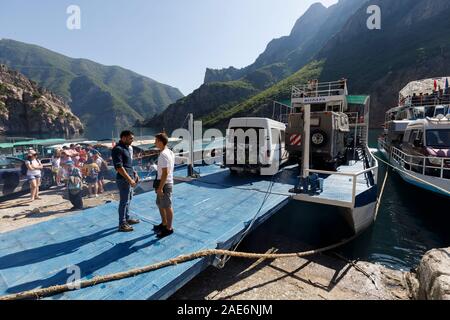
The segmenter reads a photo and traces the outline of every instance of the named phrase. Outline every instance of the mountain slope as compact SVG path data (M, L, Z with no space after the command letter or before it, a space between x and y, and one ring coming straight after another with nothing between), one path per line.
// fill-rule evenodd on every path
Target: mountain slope
M186 108L180 107L186 103L179 101L169 108L159 116L149 121L144 122L144 126L161 126L167 128L172 128L173 124L170 118L176 109L177 117L184 119L189 112L193 112L196 116L206 119L215 119L222 112L227 113L230 108L234 107L245 99L262 92L295 73L306 64L339 29L346 21L350 15L356 11L365 0L342 0L337 4L326 9L320 2L312 5L296 23L290 35L270 42L265 50L257 59L255 63L243 69L230 68L219 70L207 69L205 76L205 84L198 88L202 94L194 96L190 95L187 101L195 101L196 106L187 103L194 108ZM237 95L229 95L231 87L235 89L237 84L247 84L239 89ZM249 92L244 88L249 85L253 88ZM227 90L221 94L221 89ZM220 95L219 99L213 98ZM218 83L224 84L219 87Z
M63 135L66 137L72 137L83 133L83 126L80 121L71 111L69 106L65 104L62 98L38 86L20 73L10 70L5 65L0 65L0 133L7 134L38 134Z
M296 22L289 36L287 36L272 40L267 46L266 50L260 55L252 65L242 69L237 69L233 67L219 70L207 69L205 76L205 83L216 81L223 81L236 80L240 78L248 76L261 68L267 67L273 64L282 64L284 69L284 74L291 75L297 71L311 60L325 44L328 41L342 28L347 21L367 0L340 0L338 3L327 8L320 3L313 4ZM273 76L277 80L275 83L285 78Z
M280 101L291 98L291 89L293 85L297 85L306 84L311 79L315 79L319 78L322 72L324 61L313 61L295 73L284 80L252 97L226 110L218 110L203 117L202 118L204 125L208 127L216 127L225 128L227 125L230 118L235 117L242 117L246 116L259 117L271 117L273 112L273 101Z
M175 129L181 128L188 113L193 113L195 118L198 119L204 115L221 110L226 110L258 92L250 83L243 81L230 81L228 82L217 82L205 84L188 96L171 105L161 114L143 123L142 126L160 129L164 129L169 133Z
M447 18L450 14L450 0L375 0L368 2L361 0L341 0L336 6L325 9L319 5L313 6L297 23L290 36L273 41L253 65L243 69L207 70L207 86L210 81L238 79L251 84L258 92L244 101L222 100L220 108L215 105L197 112L196 117L201 117L207 126L225 126L229 118L248 115L257 116L272 116L272 100L288 99L292 84L315 78L326 81L348 78L351 94L371 94L371 126L377 128L383 123L385 110L396 105L398 92L410 81L418 79L450 75L450 22ZM369 30L366 24L368 17L367 8L369 4L381 6L382 30ZM288 77L295 66L299 66L296 73L284 80L277 82ZM302 34L302 30L307 30L308 35ZM203 100L198 100L197 104L201 105ZM184 109L178 109L182 114Z
M351 91L357 93L369 93L372 97L372 109L377 111L372 113L372 127L378 127L383 123L385 111L397 103L398 92L409 82L418 79L450 75L450 22L447 18L450 13L450 0L373 0L371 4L379 5L382 11L382 29L369 31L366 26L367 15L364 8L357 12L348 22L339 34L326 45L317 56L318 59L327 59L320 79L325 81L347 77L349 81Z
M271 116L271 101L289 98L291 84L304 79L295 78L305 73L312 79L317 77L322 81L332 81L344 77L349 79L350 92L354 94L371 94L371 126L379 128L384 120L385 111L396 105L399 91L409 82L414 80L450 74L450 22L447 18L450 13L450 0L375 0L369 3L380 6L382 13L382 30L369 30L366 25L367 17L366 6L361 7L343 26L342 30L327 42L314 58L318 61L309 64L292 77L237 105L223 112L204 116L205 124L209 126L224 126L229 118L248 115Z
M73 59L40 47L11 40L0 40L0 62L18 70L42 86L49 89L62 96L69 104L76 115L80 117L85 124L88 136L111 136L111 131L131 126L138 120L142 120L161 112L170 104L184 96L178 89L162 84L128 70L115 66L106 66L84 59Z

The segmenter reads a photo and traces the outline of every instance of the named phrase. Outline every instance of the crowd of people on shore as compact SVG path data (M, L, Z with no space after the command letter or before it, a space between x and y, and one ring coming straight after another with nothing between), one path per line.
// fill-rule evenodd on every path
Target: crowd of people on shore
M88 197L97 197L104 192L104 180L108 170L108 165L99 152L92 146L83 147L77 144L73 144L69 147L65 146L56 150L52 158L52 172L57 186L60 187L66 186L68 191L68 199L72 202L73 208L78 210L83 208L83 189L86 184L88 188ZM37 152L33 150L29 150L25 164L27 172L26 171L27 178L30 184L31 194L31 201L40 200L39 193L39 187L41 183L41 179L43 167L41 162L39 161Z
M95 197L104 192L104 181L105 175L108 171L108 164L101 156L100 152L91 146L83 147L75 144L56 150L52 158L52 170L57 186L66 186L67 197L73 206L72 210L83 210L83 194L84 184L88 184L89 196ZM119 217L119 232L134 232L132 225L139 224L139 220L131 217L129 208L134 194L134 190L141 181L133 166L134 152L132 145L134 140L134 132L124 130L121 134L121 139L112 150L112 160L116 173L116 184L119 191L120 200L118 209ZM161 217L161 223L153 228L159 238L167 237L174 233L172 225L174 213L172 203L172 198L174 179L175 154L168 146L169 138L164 132L155 136L155 144L159 152L156 178L153 185L156 195L156 204L159 209ZM40 161L38 153L30 148L23 169L25 171L31 187L31 201L40 200L39 193L39 188L44 167Z

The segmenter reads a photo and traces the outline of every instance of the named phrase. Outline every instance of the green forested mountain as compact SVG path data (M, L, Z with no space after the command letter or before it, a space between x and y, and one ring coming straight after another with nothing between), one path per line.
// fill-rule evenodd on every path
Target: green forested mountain
M164 129L169 133L174 130L182 127L188 113L193 113L195 118L198 119L213 112L225 111L249 97L259 92L253 85L245 81L230 81L228 82L216 82L205 84L188 96L169 106L163 113L144 122L142 125L155 128L159 130Z
M169 105L184 96L179 90L117 66L106 66L84 59L73 59L38 46L23 43L11 40L0 40L0 63L4 64L15 70L19 71L42 86L60 95L67 101L75 115L79 117L85 126L87 135L98 137L102 136L110 137L112 130L116 131L122 128L133 126L136 121L140 121L161 112Z
M251 115L256 116L272 116L272 101L289 98L291 84L303 84L310 79L317 78L324 82L345 78L349 80L350 92L354 94L370 94L372 98L371 126L377 128L382 124L386 110L396 105L398 92L409 82L417 79L446 76L450 75L450 19L450 0L375 0L368 2L363 1L341 0L334 8L335 14L326 15L324 9L319 5L315 5L305 14L315 18L302 17L296 25L297 30L289 36L292 41L298 41L298 48L290 52L294 44L287 44L289 40L278 40L279 45L270 44L267 50L255 61L256 70L266 70L265 78L270 80L266 81L259 77L251 77L250 67L239 70L234 68L228 69L207 71L206 82L223 80L244 79L257 89L258 93L241 102L231 102L221 101L222 107L208 112L201 112L200 116L207 126L225 126L231 117ZM381 30L369 30L367 26L368 15L367 10L369 5L378 5L381 9ZM304 47L301 36L302 32L315 35L307 40L308 44L314 43L318 46L312 51L305 51L310 45ZM278 61L275 69L283 80L275 84L266 85L277 80L270 71L274 61ZM307 22L320 25L320 32L314 33ZM352 13L345 20L341 10ZM291 73L291 68L299 67L295 73ZM297 40L293 40L292 34L297 34Z
M187 97L184 101L195 101L195 105L190 103L190 108L185 108L185 102L179 101L170 107L159 116L143 123L147 126L156 126L168 129L173 128L174 124L171 120L175 110L180 113L179 117L184 119L189 112L193 112L196 117L202 117L213 123L215 117L221 118L221 113L228 114L230 109L235 107L246 99L270 88L282 80L294 74L313 58L323 46L330 39L340 30L347 20L366 0L343 0L327 9L320 3L313 4L307 11L296 23L290 35L270 42L265 50L257 59L254 64L242 69L231 68L219 70L207 69L205 76L205 83L198 89L202 94L200 99L198 93ZM232 89L238 94L232 94L229 100L224 99L225 95L220 94L220 88L226 89L228 95Z
M340 0L338 3L327 8L320 3L313 4L296 22L289 36L287 36L272 40L267 46L266 50L258 57L254 63L247 67L242 69L237 69L233 67L219 70L207 69L205 76L205 83L216 81L224 81L235 80L245 77L252 76L253 73L258 73L262 68L267 69L274 64L278 65L278 70L284 68L283 72L273 73L273 80L281 80L297 71L312 59L324 45L328 41L341 29L348 20L367 0ZM274 84L267 81L268 86Z
M398 93L408 82L419 79L446 76L450 75L450 17L450 0L373 0L370 4L378 5L382 11L382 21L381 30L367 30L366 25L367 16L365 7L361 8L344 27L341 32L326 45L316 57L318 59L326 59L321 77L325 81L345 77L349 79L350 90L355 93L367 93L371 95L372 107L371 119L373 127L380 127L384 119L384 114L387 109L396 106L398 99Z

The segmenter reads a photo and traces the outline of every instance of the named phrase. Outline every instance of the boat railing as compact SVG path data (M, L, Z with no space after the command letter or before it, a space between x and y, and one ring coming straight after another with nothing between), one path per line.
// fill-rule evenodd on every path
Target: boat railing
M415 107L432 107L440 105L450 105L450 94L434 94L432 95L428 95L408 97L402 102L401 100L401 104L408 106Z
M294 112L294 108L293 107L282 102L277 101L273 101L273 108L272 119L279 122L283 123L288 124L289 120L289 115Z
M372 187L377 184L376 180L378 172L378 167L379 167L377 159L373 156L368 147L366 145L366 152L369 158L370 168L365 169L359 172L353 173L355 172L337 172L318 170L310 169L306 170L308 174L315 174L331 176L342 176L351 178L352 183L351 196L352 200L351 204L354 208L357 194L357 188L358 178L361 182L361 177L364 176L364 180L367 181L368 187ZM370 183L366 176L371 173L374 178Z
M320 83L316 81L312 81L305 85L301 86L293 86L292 91L292 98L307 98L318 97L339 96L346 95L347 91L347 84L345 79L337 81L329 82L324 82Z
M397 148L393 147L391 151L391 158L406 171L418 173L427 176L440 177L438 178L450 179L450 158L429 157L409 155Z

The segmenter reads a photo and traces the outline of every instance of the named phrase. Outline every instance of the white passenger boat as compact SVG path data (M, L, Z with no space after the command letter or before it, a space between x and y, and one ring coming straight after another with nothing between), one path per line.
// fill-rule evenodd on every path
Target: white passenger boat
M428 79L411 82L399 93L399 106L389 110L386 114L385 129L383 134L378 140L378 149L406 182L423 189L450 198L450 99L447 76L442 78Z

